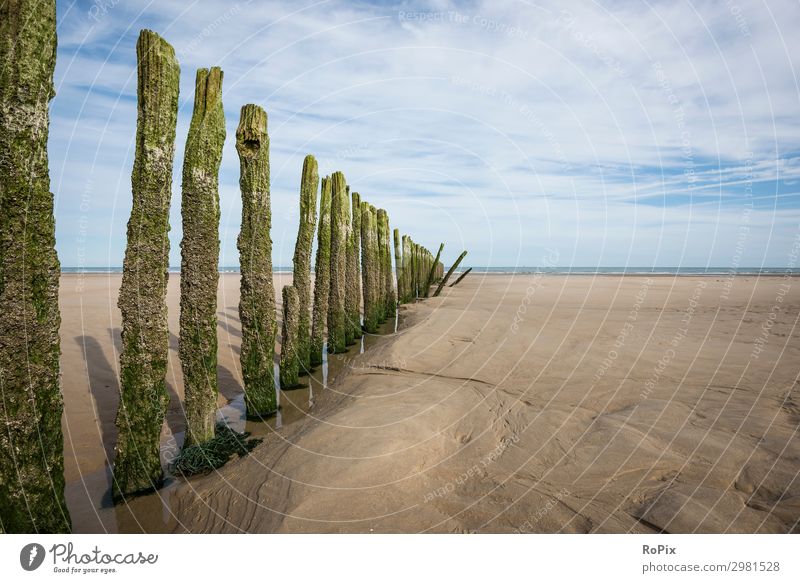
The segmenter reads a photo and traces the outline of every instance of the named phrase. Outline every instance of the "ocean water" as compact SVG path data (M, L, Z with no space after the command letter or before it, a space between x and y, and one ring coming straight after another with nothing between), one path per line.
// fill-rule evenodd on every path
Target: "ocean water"
M593 266L557 266L535 267L518 266L514 267L474 266L472 273L506 274L525 274L542 273L560 275L571 274L594 275L728 275L732 274L743 275L784 275L788 273L795 275L800 275L800 268L764 267L740 267L736 268L722 267L707 267L657 266L653 267L631 266L613 266L609 267Z
M740 267L736 268L716 267L690 267L658 266L654 267L624 266L601 267L595 266L548 266L544 267L528 266L472 266L472 273L479 274L528 274L541 273L559 275L571 274L576 275L727 275L744 275L800 275L800 268L766 267ZM62 267L62 273L122 273L122 266L100 267ZM220 266L219 273L239 273L239 266ZM291 273L293 268L285 266L273 266L273 273ZM177 265L169 268L169 273L179 273L180 269ZM470 267L464 265L454 273L460 273Z

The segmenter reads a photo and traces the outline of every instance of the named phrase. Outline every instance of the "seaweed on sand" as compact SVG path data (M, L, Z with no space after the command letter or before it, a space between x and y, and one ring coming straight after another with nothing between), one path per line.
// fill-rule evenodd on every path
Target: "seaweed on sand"
M188 446L183 449L176 459L174 465L175 472L186 476L208 473L222 466L236 453L240 458L247 454L263 440L257 438L249 439L250 432L238 433L223 423L217 423L215 437L202 443Z

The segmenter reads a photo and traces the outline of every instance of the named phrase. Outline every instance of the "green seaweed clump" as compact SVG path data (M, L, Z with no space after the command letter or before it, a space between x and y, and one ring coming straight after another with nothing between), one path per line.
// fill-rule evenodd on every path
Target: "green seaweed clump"
M247 454L263 440L258 438L249 439L250 432L238 433L222 422L216 425L216 432L214 437L202 443L188 446L183 449L174 462L174 472L187 476L208 473L223 466L236 453L240 458Z

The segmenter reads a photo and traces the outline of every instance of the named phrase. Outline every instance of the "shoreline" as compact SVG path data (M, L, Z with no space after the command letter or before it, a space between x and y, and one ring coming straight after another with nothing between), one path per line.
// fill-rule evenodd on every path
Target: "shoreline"
M756 272L744 271L710 272L705 273L697 272L678 272L674 273L668 272L577 272L543 271L508 272L504 271L478 271L472 270L470 274L485 276L548 276L567 277L582 276L641 277L709 277L740 276L745 277L800 277L800 270L795 269L791 271L780 271ZM60 277L91 277L113 275L122 275L122 271L64 271L60 272ZM218 275L239 275L239 271L228 270L220 271ZM273 276L284 275L292 275L292 270L287 271L273 271ZM463 271L454 271L451 277L465 273ZM169 271L169 275L180 275L180 271Z

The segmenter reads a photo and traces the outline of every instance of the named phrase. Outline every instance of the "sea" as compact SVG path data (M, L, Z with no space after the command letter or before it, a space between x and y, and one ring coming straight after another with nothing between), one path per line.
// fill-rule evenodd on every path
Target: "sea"
M713 276L726 275L800 275L800 268L770 267L708 267L658 266L654 267L636 266L613 266L609 267L589 266L547 266L543 267L529 266L472 266L472 273L479 274L533 274L540 273L558 275L705 275ZM122 266L101 267L95 266L88 267L62 267L61 273L80 273L89 274L122 273ZM220 266L219 273L239 273L239 266ZM291 273L293 268L285 266L273 266L273 273ZM169 267L169 273L180 273L180 266ZM462 266L454 273L461 273L470 267Z

